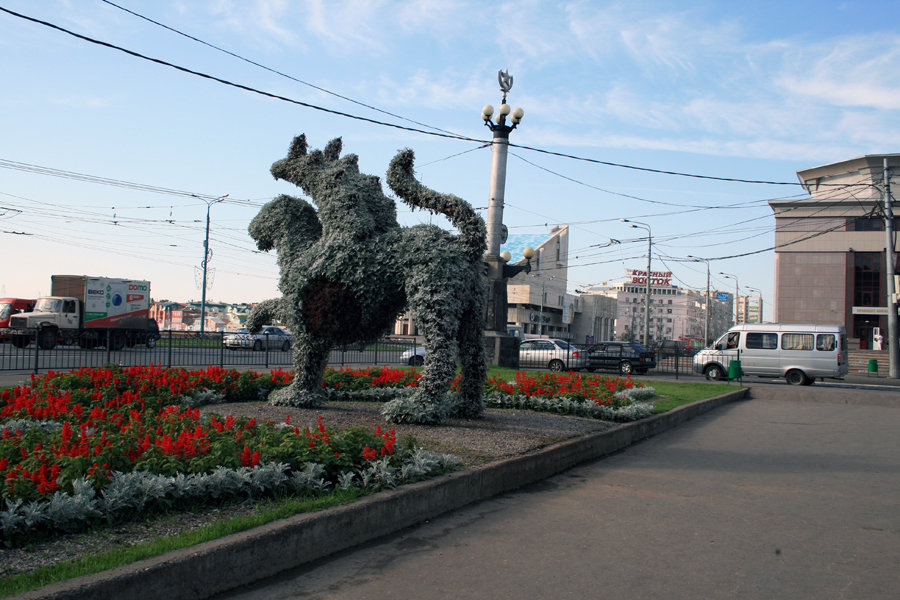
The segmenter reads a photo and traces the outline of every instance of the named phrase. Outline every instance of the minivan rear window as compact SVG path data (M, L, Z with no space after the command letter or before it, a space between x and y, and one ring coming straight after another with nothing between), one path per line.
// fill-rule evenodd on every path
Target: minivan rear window
M746 338L746 347L749 349L777 349L777 333L770 333L748 332Z
M814 334L798 333L786 333L782 335L782 350L800 350L811 351L814 347Z
M816 340L816 350L821 351L835 351L836 337L834 334L818 334Z

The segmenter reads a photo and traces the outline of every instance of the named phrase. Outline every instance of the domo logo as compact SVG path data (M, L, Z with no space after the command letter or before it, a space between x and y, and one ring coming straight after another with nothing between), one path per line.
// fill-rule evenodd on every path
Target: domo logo
M112 296L111 302L112 301L113 306L119 306L122 304L123 300L121 295L117 293Z

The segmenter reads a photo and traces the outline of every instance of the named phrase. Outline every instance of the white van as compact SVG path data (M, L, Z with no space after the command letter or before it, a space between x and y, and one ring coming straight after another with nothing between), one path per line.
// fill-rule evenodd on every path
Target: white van
M845 327L836 325L795 324L741 324L731 328L713 344L697 353L693 359L694 371L714 380L726 379L732 361L739 360L742 374L764 377L784 377L791 385L810 385L818 378L831 378L842 379L848 372L847 339Z

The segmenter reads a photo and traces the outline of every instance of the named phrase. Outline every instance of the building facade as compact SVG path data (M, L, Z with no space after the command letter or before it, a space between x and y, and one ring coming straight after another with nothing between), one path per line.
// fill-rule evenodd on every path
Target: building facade
M887 259L896 264L895 243L891 242L890 257L885 224L885 196L891 185L891 173L900 171L900 154L864 156L798 171L797 176L809 194L809 198L768 201L775 215L775 287L774 318L776 322L837 324L845 326L850 337L858 341L860 348L871 348L875 330L887 331ZM897 231L896 221L891 226Z
M763 323L763 301L761 296L741 296L738 301L738 323Z
M507 322L509 326L520 328L525 335L539 335L573 341L571 330L576 308L576 297L567 293L568 249L569 233L567 224L551 228L549 232L541 234L510 234L500 250L511 252L513 264L524 262L523 252L526 247L535 249L535 255L531 262L532 267L529 273L522 272L509 279L507 286L508 303Z
M693 345L704 343L707 337L712 341L733 323L733 296L729 293L711 290L708 302L705 291L681 288L671 284L671 272L653 272L651 276L650 297L650 309L647 311L647 292L645 271L634 269L627 272L626 281L612 286L595 289L588 293L607 296L615 301L615 319L611 339L643 342L647 320L649 314L649 344L653 346L665 340L679 340L688 341ZM709 328L707 332L707 309Z

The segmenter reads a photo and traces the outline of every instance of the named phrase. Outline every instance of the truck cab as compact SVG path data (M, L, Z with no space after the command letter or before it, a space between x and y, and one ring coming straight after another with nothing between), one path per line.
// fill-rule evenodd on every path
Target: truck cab
M78 335L80 324L80 302L77 298L57 296L39 298L36 303L32 312L22 313L12 316L10 320L10 327L12 334L12 341L15 346L22 348L28 345L32 339L36 339L42 349L53 349L60 338L66 343L73 343Z

